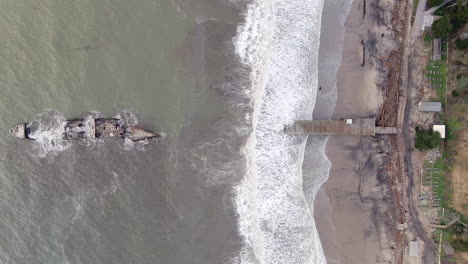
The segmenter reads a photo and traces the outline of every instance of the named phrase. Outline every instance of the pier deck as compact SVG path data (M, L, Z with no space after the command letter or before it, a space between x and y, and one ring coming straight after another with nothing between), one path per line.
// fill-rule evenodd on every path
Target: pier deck
M397 134L397 129L393 127L376 127L375 122L375 118L356 118L358 119L334 120L323 120L319 121L315 120L301 120L295 121L293 125L285 127L285 132L294 135L361 135L374 136L377 134Z

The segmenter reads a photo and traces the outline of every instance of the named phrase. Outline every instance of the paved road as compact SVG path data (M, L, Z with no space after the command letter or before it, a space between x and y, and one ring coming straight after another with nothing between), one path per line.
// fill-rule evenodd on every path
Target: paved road
M411 37L411 43L413 43L418 37L422 35L422 28L424 17L424 10L426 5L426 1L428 0L420 0L418 4L417 10L416 12L412 30Z

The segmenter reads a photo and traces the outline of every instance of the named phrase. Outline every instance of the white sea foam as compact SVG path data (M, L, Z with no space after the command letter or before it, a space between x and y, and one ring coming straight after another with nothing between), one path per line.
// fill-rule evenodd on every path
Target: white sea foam
M305 199L302 187L302 173L301 169L304 153L306 138L291 137L283 133L283 126L297 119L311 119L317 88L317 62L319 43L322 1L310 0L279 1L267 0L257 0L249 6L244 24L240 26L235 40L236 50L244 62L252 67L252 94L256 103L253 117L254 132L245 150L250 167L245 178L235 189L237 193L235 203L239 218L238 225L240 233L244 239L245 246L237 261L241 263L326 263L310 209Z
M50 109L48 109L37 115L31 123L31 132L29 135L30 138L34 139L33 146L37 155L42 158L48 156L54 156L60 152L65 150L71 146L71 142L63 139L63 134L65 130L66 120L64 116L60 113Z
M120 110L118 114L113 117L119 119L120 119L123 126L133 126L137 125L139 121L137 115L133 112L129 110Z

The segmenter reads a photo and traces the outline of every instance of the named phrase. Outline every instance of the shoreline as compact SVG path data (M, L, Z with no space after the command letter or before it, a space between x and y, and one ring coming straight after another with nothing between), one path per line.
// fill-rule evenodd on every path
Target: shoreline
M328 263L356 264L381 262L402 263L405 248L402 233L397 231L403 216L401 204L403 199L400 192L392 190L391 184L400 184L398 177L386 171L390 166L395 165L392 161L398 157L398 151L394 151L393 139L379 136L375 137L331 137L326 147L326 154L332 164L328 179L320 188L314 202L314 215L323 249ZM386 80L393 80L388 77L390 71L385 60L394 50L398 50L401 44L398 25L394 29L393 18L399 14L393 14L397 8L390 1L362 0L354 0L350 11L346 19L344 36L345 44L342 54L342 61L337 76L337 103L331 119L376 116L374 117L388 116L384 99L389 100ZM390 66L394 65L392 60Z

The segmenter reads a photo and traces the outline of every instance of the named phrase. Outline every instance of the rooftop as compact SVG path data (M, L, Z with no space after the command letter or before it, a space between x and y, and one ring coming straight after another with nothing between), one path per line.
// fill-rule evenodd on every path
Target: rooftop
M442 47L442 43L441 39L435 38L433 41L433 59L434 61L441 60Z
M442 106L441 102L419 102L419 110L423 112L441 112L442 110Z
M432 25L434 20L433 16L430 14L424 14L423 21L422 30L426 29L431 28Z
M419 242L417 241L410 241L409 244L409 256L412 257L418 257L419 255Z
M434 125L433 128L433 130L440 133L440 137L443 138L447 137L446 136L446 134L445 129L446 131L445 125Z

